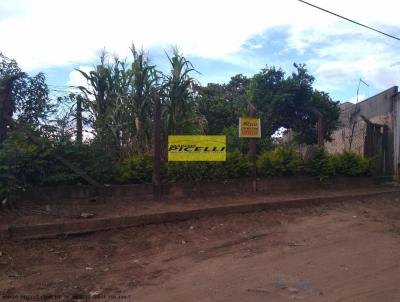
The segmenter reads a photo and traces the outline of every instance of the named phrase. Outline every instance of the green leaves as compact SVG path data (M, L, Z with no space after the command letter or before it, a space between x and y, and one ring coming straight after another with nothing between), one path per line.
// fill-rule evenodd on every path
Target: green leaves
M263 153L258 157L257 164L258 169L260 174L270 176L294 175L301 171L302 166L302 162L299 155L292 147L288 146L283 146L275 149L271 151L267 151Z
M273 134L282 127L288 129L292 129L296 134L297 141L302 143L313 144L317 142L317 132L316 125L318 118L317 112L323 115L324 127L324 139L329 140L332 132L337 126L340 110L339 112L338 102L333 102L330 98L328 94L314 90L312 86L314 79L307 71L304 65L293 64L296 70L290 76L286 77L284 72L280 69L273 67L263 69L251 79L249 94L253 103L257 110L262 122L263 133L269 136Z
M257 166L261 175L271 176L294 175L301 173L305 173L317 177L320 181L325 181L332 177L339 176L354 176L371 175L373 166L373 159L367 159L356 153L345 152L340 154L328 154L324 148L320 147L316 149L310 162L305 164L301 159L298 153L290 146L282 146L270 151L264 152L258 157Z
M95 70L88 73L78 70L88 82L88 87L79 87L82 92L85 96L86 101L90 106L90 112L93 117L93 127L96 133L96 140L101 141L106 150L115 149L119 153L121 158L132 155L134 153L142 153L151 150L152 112L153 108L151 94L151 90L156 85L159 78L159 73L155 70L155 66L151 65L148 58L143 50L137 51L134 46L131 47L132 57L132 62L122 61L115 57L113 63L107 63L107 58L108 54L104 52L100 58L101 64L97 66Z
M126 159L119 163L117 168L116 177L117 181L123 183L150 183L152 179L152 157L148 155L138 156L140 155L136 155Z
M0 52L0 90L6 89L10 88L10 95L6 97L12 102L4 102L8 104L4 109L9 117L15 115L19 122L24 125L37 132L41 132L41 126L47 124L49 115L51 114L54 109L51 103L45 77L43 73L39 73L34 76L30 76L22 71L15 60L9 59Z
M346 151L339 154L328 154L323 147L319 147L315 152L312 159L306 168L307 172L323 181L335 176L352 176L371 175L373 170L374 159L370 158L365 158L358 154Z
M12 193L18 189L24 189L33 185L37 185L41 184L41 181L46 165L48 165L48 158L52 151L44 144L38 146L33 144L22 134L11 132L6 139L0 146L0 198L3 198Z
M194 182L217 180L224 180L245 177L249 176L251 172L251 164L249 158L245 155L241 154L237 149L236 151L227 153L227 158L225 162L168 162L164 167L163 176L163 180L167 182L181 182L196 181Z
M177 49L174 49L172 57L167 56L171 66L171 72L167 75L163 76L162 92L163 104L163 110L162 114L165 122L165 129L168 134L200 133L204 131L205 125L205 121L199 113L195 99L195 93L197 81L189 75L191 72L196 71L190 61L188 61L185 57L178 53Z

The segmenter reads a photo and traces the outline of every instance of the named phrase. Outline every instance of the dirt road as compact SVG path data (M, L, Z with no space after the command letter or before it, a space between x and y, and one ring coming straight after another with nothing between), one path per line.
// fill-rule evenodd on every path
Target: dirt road
M106 301L251 301L363 301L400 301L400 198L389 200L381 198L371 198L363 201L302 209L276 211L224 216L188 221L174 224L157 225L98 233L90 235L47 240L17 241L0 241L0 301L43 301L46 296L59 295L47 301L83 301L87 300Z

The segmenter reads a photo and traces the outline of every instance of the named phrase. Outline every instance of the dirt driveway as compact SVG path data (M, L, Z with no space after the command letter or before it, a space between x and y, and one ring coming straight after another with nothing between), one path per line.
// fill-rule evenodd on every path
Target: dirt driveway
M224 216L167 224L96 233L89 235L48 240L14 241L0 241L0 301L66 301L169 301L173 302L188 301L338 301L383 302L400 301L400 197L392 200L374 197L361 201L309 208Z

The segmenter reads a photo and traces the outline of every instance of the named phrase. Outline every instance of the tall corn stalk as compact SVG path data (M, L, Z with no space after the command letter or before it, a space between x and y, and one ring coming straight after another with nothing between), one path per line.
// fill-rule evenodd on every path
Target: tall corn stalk
M151 88L156 85L158 76L155 67L151 65L143 50L137 51L133 45L131 48L133 59L131 64L114 57L113 63L106 63L106 54L101 55L101 64L96 67L96 70L86 73L80 70L78 71L88 80L88 88L80 87L85 96L85 100L90 104L94 127L99 141L108 141L112 138L114 147L118 150L120 158L126 157L136 153L141 154L150 150L151 146L152 113L153 109L151 95Z
M197 132L203 132L206 122L197 111L196 101L195 103L196 93L195 89L197 81L189 75L192 72L196 72L191 62L179 53L177 49L173 49L173 57L167 56L171 65L171 71L169 75L164 75L163 87L163 117L168 134L191 134Z

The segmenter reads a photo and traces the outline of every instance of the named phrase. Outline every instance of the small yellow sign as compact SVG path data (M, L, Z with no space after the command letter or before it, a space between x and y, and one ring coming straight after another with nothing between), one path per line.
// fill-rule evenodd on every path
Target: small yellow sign
M239 118L239 137L246 138L260 138L261 136L260 118Z
M168 161L226 161L226 136L199 136L195 135L191 136L177 136L173 135L168 137Z

